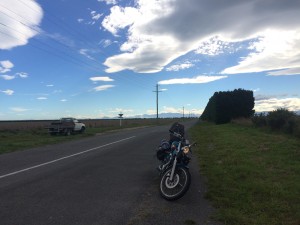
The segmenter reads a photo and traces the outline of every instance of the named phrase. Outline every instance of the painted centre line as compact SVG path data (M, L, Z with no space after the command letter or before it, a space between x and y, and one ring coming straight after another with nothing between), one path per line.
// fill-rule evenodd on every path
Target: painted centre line
M131 139L136 137L137 136L132 136L127 138L126 138L113 142L103 145L86 150L70 155L66 156L50 161L40 164L30 167L20 170L10 173L3 175L0 176L0 179L10 176L20 173L37 168L51 164L62 160L77 156L83 154L87 153L88 152L95 151L95 150L103 148L117 143Z

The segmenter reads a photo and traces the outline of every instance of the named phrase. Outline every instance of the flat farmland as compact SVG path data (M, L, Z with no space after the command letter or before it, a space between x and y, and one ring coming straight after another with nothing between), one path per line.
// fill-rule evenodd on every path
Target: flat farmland
M20 120L18 121L0 121L0 131L7 130L20 130L37 129L41 129L45 128L50 125L50 123L55 120ZM80 121L84 123L86 126L86 128L113 127L120 127L120 120L118 119L80 119ZM157 123L157 119L122 119L122 126L126 127L129 126L143 126L152 125ZM182 120L179 118L167 118L165 119L159 119L159 123L163 124L175 122L174 121Z
M50 136L46 128L51 124L52 120L37 120L15 121L0 121L0 154L5 153L46 145L54 144L62 142L69 141L76 139L93 136L105 132L116 130L133 128L138 127L158 125L170 125L175 122L180 122L183 120L180 118L172 118L168 119L122 119L122 126L120 126L120 119L89 119L79 120L86 124L86 133L67 136L61 135ZM189 120L186 117L185 121Z

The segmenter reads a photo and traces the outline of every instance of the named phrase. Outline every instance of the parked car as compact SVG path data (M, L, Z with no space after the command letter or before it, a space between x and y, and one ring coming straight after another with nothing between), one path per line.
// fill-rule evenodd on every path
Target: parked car
M75 132L82 133L84 132L86 128L84 123L79 122L77 119L73 118L62 118L58 121L55 121L51 122L50 126L47 127L48 131L51 135L62 134L66 135L70 135Z

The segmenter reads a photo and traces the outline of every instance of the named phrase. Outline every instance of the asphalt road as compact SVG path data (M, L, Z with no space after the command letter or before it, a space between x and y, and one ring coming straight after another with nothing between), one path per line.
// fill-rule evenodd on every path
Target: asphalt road
M184 197L174 202L169 202L161 198L158 191L159 177L156 168L158 162L154 155L161 138L168 138L168 130L170 126L157 126L110 133L75 141L31 149L23 151L0 155L0 225L105 225L114 224L121 225L150 224L205 224L209 225L217 223L210 221L210 216L213 210L209 203L203 198L205 191L203 179L199 174L196 156L192 161L190 170L192 177L192 182L189 190ZM186 130L194 123L185 123Z

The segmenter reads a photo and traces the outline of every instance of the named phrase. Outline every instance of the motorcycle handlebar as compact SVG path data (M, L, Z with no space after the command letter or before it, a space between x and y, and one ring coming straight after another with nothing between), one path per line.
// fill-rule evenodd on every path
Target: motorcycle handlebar
M183 139L182 135L178 133L171 130L169 130L170 133L179 138ZM189 147L192 147L197 145L197 142L195 142L191 144L190 143Z
M183 137L178 133L171 130L169 130L170 133L175 136L182 139Z
M197 144L197 142L195 142L191 144L190 147L196 146Z

